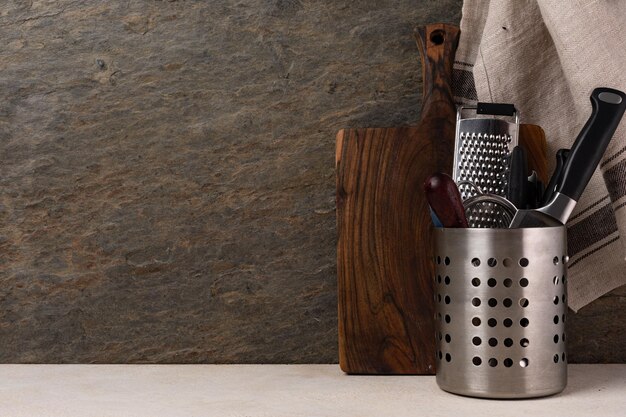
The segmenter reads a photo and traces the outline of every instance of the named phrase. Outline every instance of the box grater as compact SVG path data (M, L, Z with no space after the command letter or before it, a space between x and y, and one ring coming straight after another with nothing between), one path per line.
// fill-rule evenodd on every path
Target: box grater
M479 103L475 106L462 106L457 109L457 117L453 177L459 186L459 190L464 200L482 193L494 194L502 197L506 197L509 161L512 150L518 143L519 121L518 114L513 104L491 103ZM484 206L484 215L480 217L468 218L469 227L498 227L499 216L496 209ZM473 112L476 117L464 118L464 113ZM466 184L458 184L462 181L471 182L474 186Z

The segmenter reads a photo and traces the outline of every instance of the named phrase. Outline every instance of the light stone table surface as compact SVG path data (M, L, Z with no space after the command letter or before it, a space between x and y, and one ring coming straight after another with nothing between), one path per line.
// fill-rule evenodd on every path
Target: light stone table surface
M337 365L0 365L0 417L38 416L53 417L59 416L96 417L123 416L133 417L254 416L342 416L482 416L526 416L530 417L547 416L624 416L626 408L626 365L570 365L568 386L563 393L547 398L517 401L473 399L445 393L438 388L433 376L349 376L342 373Z

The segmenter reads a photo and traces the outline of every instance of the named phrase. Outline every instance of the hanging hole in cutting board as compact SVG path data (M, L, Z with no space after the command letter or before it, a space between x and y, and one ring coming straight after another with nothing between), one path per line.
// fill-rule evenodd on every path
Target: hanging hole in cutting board
M436 30L432 32L430 36L430 40L433 44L438 45L444 44L443 43L445 39L445 32L442 30Z

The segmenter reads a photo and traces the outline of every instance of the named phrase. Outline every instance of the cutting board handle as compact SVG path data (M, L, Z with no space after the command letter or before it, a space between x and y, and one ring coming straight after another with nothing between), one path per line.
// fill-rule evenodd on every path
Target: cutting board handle
M423 78L423 97L422 114L427 114L427 107L438 101L443 100L448 103L453 102L451 84L454 59L460 33L459 28L455 25L443 23L437 23L415 28L415 36L422 60Z

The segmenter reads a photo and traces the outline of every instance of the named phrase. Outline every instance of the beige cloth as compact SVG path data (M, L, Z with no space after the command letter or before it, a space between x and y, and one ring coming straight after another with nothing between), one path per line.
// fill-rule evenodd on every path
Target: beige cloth
M548 0L465 0L461 25L461 38L455 62L455 94L458 103L481 101L514 103L520 112L522 122L543 126L548 140L551 169L554 165L554 154L560 148L569 148L592 111L589 96L595 87L604 86L626 91L626 36L623 32L626 24L626 1L580 0L564 1ZM626 123L623 119L600 165L568 222L569 279L568 286L570 307L575 311L616 287L626 285L626 169Z

